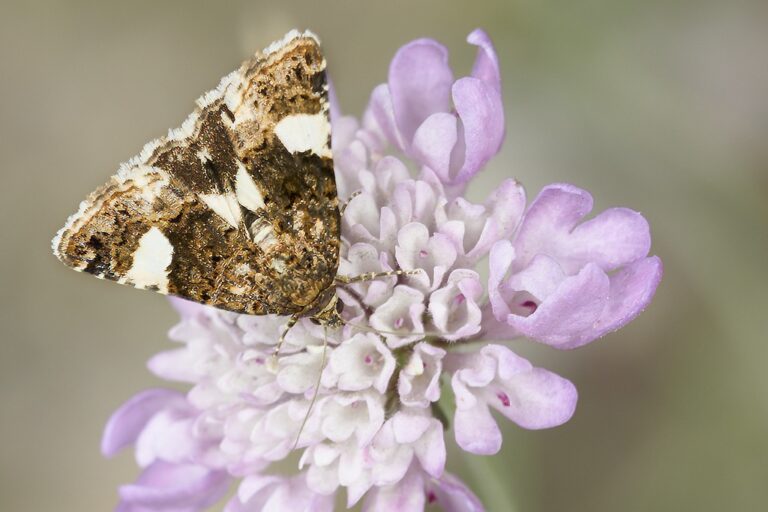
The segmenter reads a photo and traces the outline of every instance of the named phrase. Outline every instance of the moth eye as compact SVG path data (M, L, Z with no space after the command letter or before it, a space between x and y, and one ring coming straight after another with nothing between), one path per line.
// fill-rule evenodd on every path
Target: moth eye
M344 307L344 303L340 300L338 300L335 307L337 313L340 314L343 312Z

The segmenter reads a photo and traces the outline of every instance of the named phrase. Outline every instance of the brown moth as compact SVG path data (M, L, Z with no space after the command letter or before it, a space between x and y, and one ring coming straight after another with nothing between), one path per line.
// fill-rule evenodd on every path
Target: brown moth
M54 254L68 266L105 279L182 298L237 313L290 315L289 327L302 316L333 328L341 325L335 284L350 282L350 278L337 277L340 242L340 217L330 142L331 133L325 63L317 38L313 34L294 31L243 63L238 70L224 77L217 88L197 99L197 108L180 127L147 144L140 154L121 166L108 183L90 195L52 241ZM375 276L357 276L354 281Z

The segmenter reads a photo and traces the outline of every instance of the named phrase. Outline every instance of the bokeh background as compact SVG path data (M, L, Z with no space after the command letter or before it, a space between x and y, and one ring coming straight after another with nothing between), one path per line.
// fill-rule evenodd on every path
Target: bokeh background
M441 0L184 2L1 1L0 11L0 189L2 210L0 327L0 511L105 511L115 505L117 484L133 479L137 472L130 454L108 462L98 454L101 429L112 410L135 392L157 383L143 366L149 356L168 347L164 334L177 318L162 297L108 284L67 270L50 255L49 240L82 198L151 139L178 125L192 108L194 99L250 54L294 27L309 27L321 36L344 112L360 115L372 88L386 78L387 64L398 47L417 36L432 36L449 47L457 74L468 71L475 52L463 39L477 25L486 28L495 40L502 65L508 132L503 151L471 187L471 197L480 198L504 177L518 176L532 196L547 182L569 181L593 192L598 209L621 204L642 211L653 225L654 251L665 260L665 276L652 306L628 327L578 351L561 352L527 343L514 345L521 353L575 381L582 399L572 422L551 431L527 432L507 424L503 449L495 458L449 455L449 468L468 480L491 511L561 511L768 510L768 61L768 4L759 0L562 0L447 1Z

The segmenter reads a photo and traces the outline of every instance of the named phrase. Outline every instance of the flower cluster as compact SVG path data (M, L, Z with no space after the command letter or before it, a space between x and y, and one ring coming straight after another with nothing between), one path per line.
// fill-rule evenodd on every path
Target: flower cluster
M649 303L661 276L660 259L650 256L649 226L639 213L623 208L609 209L584 222L593 205L589 193L568 184L547 185L530 204L517 181L505 180L481 205L462 198L465 185L498 152L505 132L497 56L487 35L478 29L467 40L479 49L471 74L454 80L445 48L431 40L415 40L398 51L391 64L387 83L375 88L362 121L333 113L333 149L340 200L345 203L339 274L349 276L400 269L419 272L337 287L346 326L333 332L302 319L288 334L276 367L267 364L287 319L282 317L237 315L174 299L181 321L169 334L181 347L156 355L148 366L159 377L192 385L187 394L161 389L148 390L133 397L115 413L107 425L102 448L108 456L131 444L143 472L135 483L120 487L121 512L200 511L221 499L234 480L240 480L236 493L226 505L226 512L332 510L340 489L345 489L347 507L363 500L363 510L421 511L430 502L450 511L482 511L478 498L446 469L446 432L452 432L459 447L474 454L494 454L503 441L491 409L526 429L550 428L570 420L578 397L573 383L518 356L503 343L487 342L523 337L561 349L579 347L629 322ZM298 473L288 476L276 474L269 466L289 456L294 449L301 451ZM456 411L443 411L439 402L443 385L452 387ZM488 264L487 282L477 271Z

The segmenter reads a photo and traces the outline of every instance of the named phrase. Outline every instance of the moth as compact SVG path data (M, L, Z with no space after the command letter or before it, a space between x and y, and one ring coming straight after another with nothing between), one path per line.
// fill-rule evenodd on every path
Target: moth
M337 276L340 245L340 213L332 160L326 63L315 35L293 31L257 54L222 79L217 88L197 99L197 108L178 129L170 130L167 136L148 143L138 155L122 165L109 182L88 196L52 241L53 253L66 265L99 278L175 296L236 313L260 315L271 313L290 316L285 332L303 316L330 328L341 326L340 305L334 288L340 284L376 278L375 274L351 277Z

